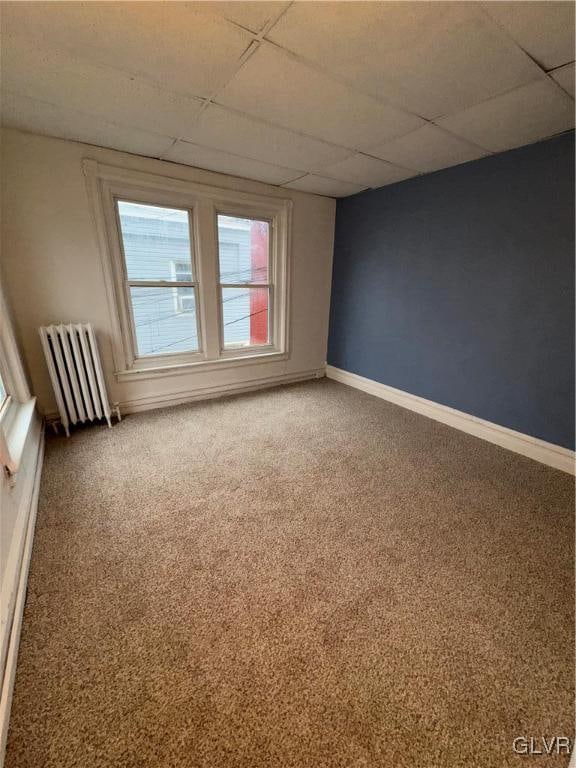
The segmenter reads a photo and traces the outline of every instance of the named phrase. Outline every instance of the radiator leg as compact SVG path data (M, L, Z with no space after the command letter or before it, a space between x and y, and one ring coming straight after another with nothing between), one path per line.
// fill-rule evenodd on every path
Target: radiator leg
M115 408L116 416L117 416L117 420L120 422L122 419L119 405L118 404Z
M65 429L66 435L69 439L70 436L70 431L68 425L65 425Z
M113 427L112 426L111 420L110 416L107 416L106 418L108 425L109 428Z
M58 424L56 421L52 421L51 424L52 429L55 435L56 434L57 436L58 432Z

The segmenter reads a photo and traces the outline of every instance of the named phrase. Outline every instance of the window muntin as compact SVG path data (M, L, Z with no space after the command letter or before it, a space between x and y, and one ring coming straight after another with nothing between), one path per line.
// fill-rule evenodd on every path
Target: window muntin
M197 313L197 284L194 278L190 217L189 210L120 200L116 201L121 241L136 357L143 357L188 352L197 352L200 348Z
M269 279L271 272L270 221L221 214L217 214L219 272L219 296L221 304L221 329L222 345L225 350L258 347L270 345L272 335L270 310L272 286Z

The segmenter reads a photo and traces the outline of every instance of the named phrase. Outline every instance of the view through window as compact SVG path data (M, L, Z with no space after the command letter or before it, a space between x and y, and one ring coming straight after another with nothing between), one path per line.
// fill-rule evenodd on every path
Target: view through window
M218 219L218 233L220 284L222 311L222 335L224 348L247 347L269 344L269 319L270 297L269 268L269 222L260 220L236 217L219 214Z
M174 352L191 352L199 349L196 309L196 286L193 275L192 249L188 211L125 201L117 202L135 340L138 356L156 355Z

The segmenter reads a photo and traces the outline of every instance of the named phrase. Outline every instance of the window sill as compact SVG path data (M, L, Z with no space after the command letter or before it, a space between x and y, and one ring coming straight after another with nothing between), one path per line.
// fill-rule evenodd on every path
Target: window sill
M224 357L217 360L206 360L197 362L167 365L160 365L156 367L142 368L137 368L121 371L114 373L118 382L150 379L148 378L170 377L179 375L238 367L242 366L276 362L288 359L288 353L275 351L265 353L232 357Z
M17 473L20 467L26 442L35 413L36 398L32 398L25 403L19 405L11 401L6 408L2 410L0 424L0 463L13 475Z

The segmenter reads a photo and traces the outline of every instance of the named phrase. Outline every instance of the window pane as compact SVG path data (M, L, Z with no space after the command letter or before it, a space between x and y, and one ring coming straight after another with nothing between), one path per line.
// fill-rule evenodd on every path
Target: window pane
M269 222L222 215L218 215L218 231L220 274L220 283L268 283L269 244Z
M7 395L5 387L1 377L0 378L0 404L2 403L6 396Z
M187 211L127 202L119 200L118 207L128 280L165 280L170 281L183 280L192 281L190 231Z
M130 289L138 356L198 350L195 289L191 287L176 288L170 287L131 287Z
M222 288L222 299L224 344L226 348L269 344L268 331L269 295L269 288L247 288Z

